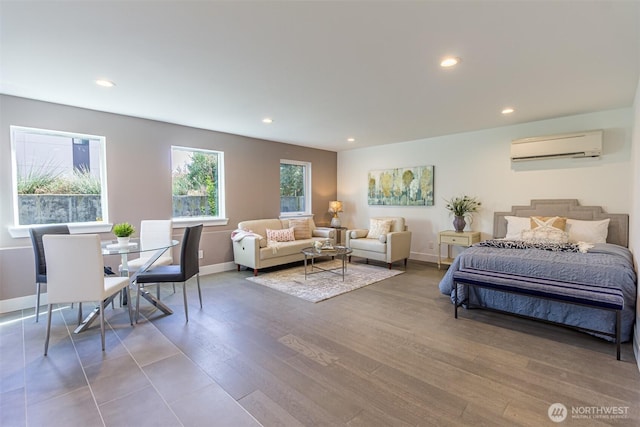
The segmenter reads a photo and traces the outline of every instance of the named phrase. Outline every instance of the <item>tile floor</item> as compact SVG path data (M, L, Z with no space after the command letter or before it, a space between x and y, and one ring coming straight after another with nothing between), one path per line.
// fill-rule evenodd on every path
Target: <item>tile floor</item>
M250 427L261 425L209 376L187 357L150 322L143 319L134 328L130 326L126 309L117 306L107 311L106 351L101 353L99 325L77 335L72 332L76 325L77 311L69 307L54 309L49 355L42 356L46 327L46 309L41 310L40 322L36 324L32 309L0 315L0 425L5 427L22 426L185 426L212 425L214 419L216 426ZM174 321L184 324L183 312L178 312L171 316Z

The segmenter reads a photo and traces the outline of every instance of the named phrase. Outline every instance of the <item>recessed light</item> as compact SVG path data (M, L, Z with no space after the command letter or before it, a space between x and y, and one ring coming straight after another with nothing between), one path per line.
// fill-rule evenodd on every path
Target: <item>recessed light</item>
M355 142L355 138L351 137L349 138L347 138L347 142Z
M504 108L501 112L503 115L507 115L513 113L515 110L513 108L509 107L508 108Z
M266 124L270 124L273 123L273 119L269 118L265 118L261 121Z
M447 68L452 67L460 63L461 62L461 58L457 57L446 57L440 62L441 67Z
M115 85L115 83L111 81L103 79L99 79L94 82L97 84L97 85L105 87L114 87Z

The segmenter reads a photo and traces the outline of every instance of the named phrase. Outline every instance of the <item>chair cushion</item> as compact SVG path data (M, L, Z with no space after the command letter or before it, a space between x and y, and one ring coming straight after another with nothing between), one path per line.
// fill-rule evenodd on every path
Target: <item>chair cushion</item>
M142 257L134 259L128 261L127 265L128 265L129 272L138 271L149 259L148 257ZM164 265L171 265L173 262L173 258L170 256L162 256L153 263L152 267ZM122 270L122 265L120 265L118 270Z
M351 249L364 250L362 251L376 252L384 254L387 250L387 244L381 242L377 239L365 238L350 240L350 245Z
M141 283L170 282L181 282L185 280L184 275L180 270L180 265L167 265L165 266L161 266L153 267L145 272L137 276L136 282Z

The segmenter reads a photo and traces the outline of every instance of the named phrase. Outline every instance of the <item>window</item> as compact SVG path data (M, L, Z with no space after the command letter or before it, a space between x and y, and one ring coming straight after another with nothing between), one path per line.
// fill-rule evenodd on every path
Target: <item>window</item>
M199 218L224 218L225 214L224 203L224 152L172 146L172 198L173 218L178 221Z
M280 165L280 197L281 215L286 216L305 214L311 214L311 164L306 162L301 162L289 160L281 160Z
M105 137L98 136L11 126L14 220L15 228L41 224L92 224L108 222L105 153ZM11 230L13 237L19 237Z

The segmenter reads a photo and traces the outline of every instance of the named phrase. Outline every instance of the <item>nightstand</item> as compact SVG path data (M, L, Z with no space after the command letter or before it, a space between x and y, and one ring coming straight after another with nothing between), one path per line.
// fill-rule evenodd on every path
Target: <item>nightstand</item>
M481 233L472 231L464 232L458 232L451 230L438 232L438 268L439 270L442 264L451 265L453 261L451 251L451 247L454 246L468 247L476 243L480 242L481 237ZM441 245L443 244L447 245L447 258L443 259L441 257Z

